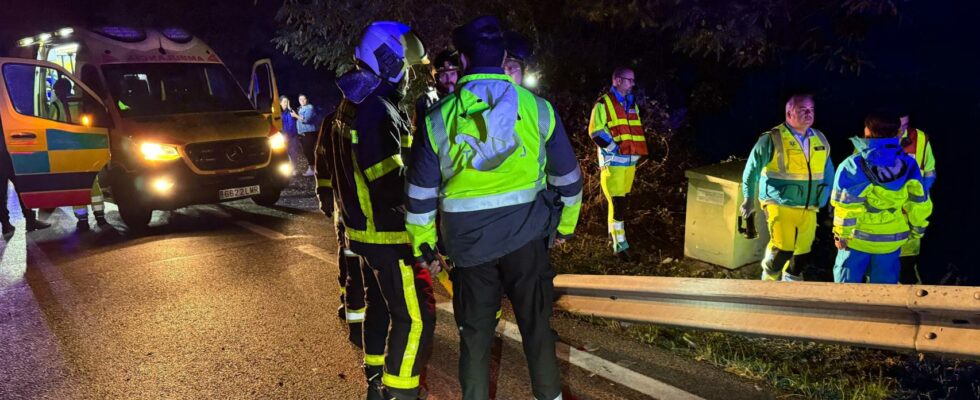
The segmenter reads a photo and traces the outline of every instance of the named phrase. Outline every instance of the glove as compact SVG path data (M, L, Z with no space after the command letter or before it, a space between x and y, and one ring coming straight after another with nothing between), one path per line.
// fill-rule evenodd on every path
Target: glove
M744 219L748 219L750 215L754 212L754 203L751 199L747 199L740 205L740 214Z

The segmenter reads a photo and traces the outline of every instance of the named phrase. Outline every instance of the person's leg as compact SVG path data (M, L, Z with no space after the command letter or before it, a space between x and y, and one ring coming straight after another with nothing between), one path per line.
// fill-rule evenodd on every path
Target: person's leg
M431 278L428 270L414 265L410 247L405 245L384 245L386 254L384 264L372 264L381 290L386 302L390 318L382 382L390 395L399 400L414 400L418 397L421 381L421 375L431 355L435 324L435 300L433 296Z
M528 364L533 395L537 399L556 399L561 393L561 385L559 373L559 366L555 350L557 335L550 325L553 307L553 280L555 273L550 264L546 242L542 240L533 240L526 245L514 252L503 257L499 262L500 273L506 293L512 304L519 329L521 333L523 348Z
M874 254L870 255L870 264L869 279L870 283L896 284L899 282L900 266L899 258L900 254L900 250L896 250L892 252L884 254Z
M364 365L368 386L368 399L381 399L382 379L384 367L385 349L390 321L388 309L374 270L369 264L367 257L362 257L360 265L365 286L366 304L366 310L363 325L363 335Z
M484 400L489 398L489 382L491 358L491 348L498 319L496 315L500 307L501 281L496 261L489 263L462 268L458 267L453 269L450 274L454 289L453 303L455 320L460 337L459 379L462 389L462 398L469 400Z
M771 280L776 281L781 279L783 269L792 259L796 235L796 231L791 220L787 220L789 208L781 207L777 205L768 204L762 206L765 214L770 235L770 241L767 247L766 253L761 263L762 269L761 280Z
M630 248L626 239L625 226L626 201L625 203L627 170L625 169L633 167L606 166L602 168L600 176L600 185L607 200L608 208L608 215L607 220L609 233L613 243L613 249L614 253L619 253Z
M867 269L870 263L870 254L851 249L839 250L835 261L834 272L834 278L836 283L863 283Z
M793 259L789 264L784 271L783 281L803 281L805 271L812 265L812 244L815 238L817 212L809 210L798 210L794 210L797 218L793 218L796 224L796 230Z
M922 284L917 262L921 247L921 238L916 239L910 238L902 247L900 251L900 278L899 282L903 284Z
M109 225L105 218L105 214L104 209L105 209L103 193L97 176L93 184L91 198L91 206L98 226L102 226Z

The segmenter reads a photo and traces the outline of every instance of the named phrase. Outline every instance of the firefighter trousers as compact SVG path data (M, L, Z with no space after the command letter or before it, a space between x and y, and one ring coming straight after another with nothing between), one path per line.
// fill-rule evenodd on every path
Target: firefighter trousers
M501 302L501 289L505 293L512 304L523 342L523 348L528 364L533 395L538 399L556 399L561 393L559 367L555 351L557 335L552 329L550 323L553 305L553 280L555 273L550 264L546 242L542 240L533 240L517 250L498 259L475 266L454 268L450 274L455 290L453 301L455 318L460 336L459 378L463 392L462 399L483 400L489 398L489 386L491 350Z
M408 245L358 245L358 251L362 257L362 270L366 292L366 313L363 326L365 361L367 367L383 367L382 381L387 390L405 396L417 395L420 383L420 377L431 354L435 323L435 301L432 289L432 281L428 270L414 266L412 251Z

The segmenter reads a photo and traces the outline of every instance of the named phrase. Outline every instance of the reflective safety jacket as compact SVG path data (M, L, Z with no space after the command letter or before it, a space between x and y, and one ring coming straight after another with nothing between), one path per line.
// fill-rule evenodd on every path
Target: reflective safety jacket
M514 83L500 68L479 68L470 70L457 84L457 91L435 104L416 133L407 174L407 225L416 257L421 256L423 243L435 250L436 234L435 224L437 207L441 212L441 232L449 254L457 267L472 266L498 258L519 248L532 240L543 240L557 224L558 235L569 236L573 233L581 206L582 184L578 162L560 120L548 102Z
M903 152L898 138L870 139L852 138L860 152L849 157L842 163L834 181L834 187L831 201L834 208L834 236L847 240L849 248L872 254L885 254L898 250L910 237L917 238L923 235L928 224L927 218L932 213L932 202L924 188L916 161Z
M404 215L400 210L404 204L401 147L401 137L411 134L407 114L398 109L399 94L395 88L386 82L382 82L365 71L355 71L338 78L338 85L345 96L336 110L330 129L332 140L332 183L338 203L339 216L345 224L348 246L354 253L363 254L365 244L398 244L407 245L410 241L404 225Z
M595 105L591 116L589 130L594 142L602 149L620 156L644 156L648 154L642 123L640 119L638 106L631 101L632 95L625 98L616 93L615 89L611 89L601 97Z
M809 157L797 139L785 123L760 136L751 153L744 170L742 189L744 198L751 199L757 195L761 203L803 208L817 208L825 206L828 200L834 176L834 168L830 155L830 145L821 131L812 128L807 132Z
M911 127L902 134L901 144L905 153L915 160L920 170L925 191L929 193L936 178L935 157L934 159L931 143L926 135L923 131Z

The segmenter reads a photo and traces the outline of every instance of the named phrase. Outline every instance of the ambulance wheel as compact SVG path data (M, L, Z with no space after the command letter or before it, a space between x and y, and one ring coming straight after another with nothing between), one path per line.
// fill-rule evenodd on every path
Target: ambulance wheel
M118 207L120 216L127 227L132 231L138 231L145 230L149 225L152 215L152 210L139 203L139 197L135 190L132 183L124 180L116 180L113 186L114 190L114 199Z
M129 205L119 204L119 211L121 219L130 230L139 231L147 229L149 225L152 215L152 210L138 205Z
M259 195L252 197L252 200L257 204L261 206L268 207L272 207L276 205L279 200L281 196L282 189L275 187L262 187Z

